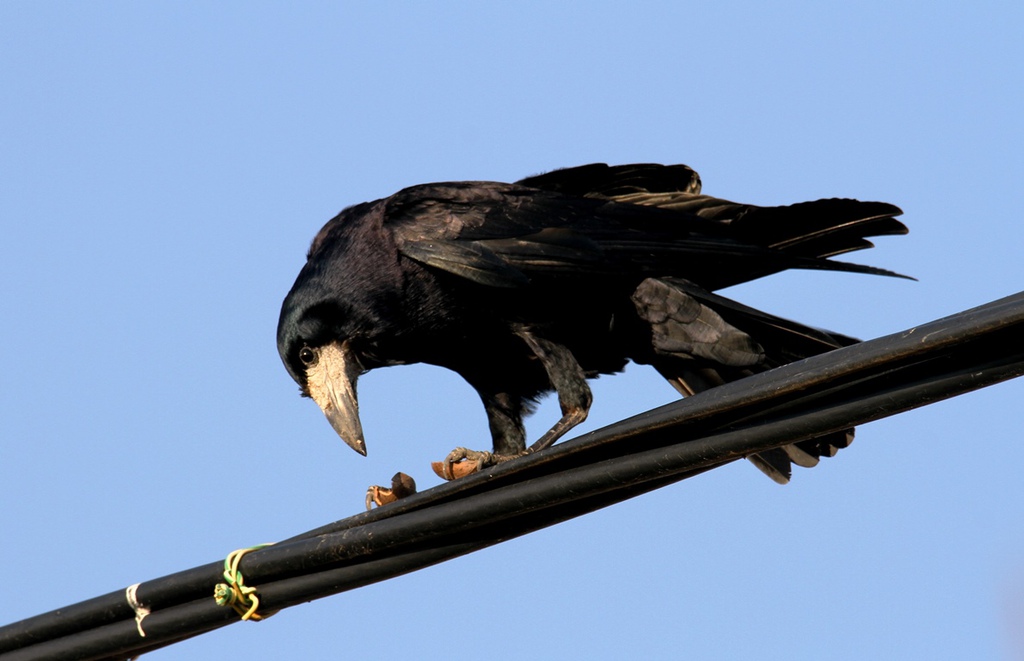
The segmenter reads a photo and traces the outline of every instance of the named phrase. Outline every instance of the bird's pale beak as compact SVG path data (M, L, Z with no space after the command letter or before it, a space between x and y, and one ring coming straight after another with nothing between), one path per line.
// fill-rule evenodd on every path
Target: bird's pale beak
M366 456L366 448L358 412L358 404L356 392L356 380L363 370L358 360L349 349L347 342L333 342L319 348L317 361L308 367L306 371L308 393L324 413L331 425L345 443L362 455Z

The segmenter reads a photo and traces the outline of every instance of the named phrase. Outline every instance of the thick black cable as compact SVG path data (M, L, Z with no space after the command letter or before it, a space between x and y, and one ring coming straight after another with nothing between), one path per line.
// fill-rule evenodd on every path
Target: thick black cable
M1018 295L902 333L839 350L709 391L556 446L552 450L413 496L388 507L345 519L246 557L242 564L248 583L259 586L263 607L277 609L417 569L611 504L759 450L845 428L1024 373L1024 354L1019 341L1024 323L1024 295ZM137 598L154 611L145 621L147 639L139 639L132 610L121 591L0 628L0 651L12 650L11 658L52 658L57 651L68 658L100 658L155 648L238 619L231 610L213 607L212 585L219 580L222 563L213 563L140 585ZM149 633L167 619L167 634Z

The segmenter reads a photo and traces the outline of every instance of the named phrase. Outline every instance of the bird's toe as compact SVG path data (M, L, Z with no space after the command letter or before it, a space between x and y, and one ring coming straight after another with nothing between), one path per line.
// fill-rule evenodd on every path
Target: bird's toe
M443 479L450 481L479 471L486 467L497 463L495 456L491 452L483 451L476 451L461 447L453 450L440 462L432 462L431 466L435 473Z

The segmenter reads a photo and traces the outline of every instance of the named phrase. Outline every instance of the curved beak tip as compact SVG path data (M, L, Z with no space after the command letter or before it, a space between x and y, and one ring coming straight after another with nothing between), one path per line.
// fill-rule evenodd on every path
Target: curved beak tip
M343 412L331 406L325 413L328 420L334 430L344 443L363 456L367 454L366 446L358 416L353 412Z

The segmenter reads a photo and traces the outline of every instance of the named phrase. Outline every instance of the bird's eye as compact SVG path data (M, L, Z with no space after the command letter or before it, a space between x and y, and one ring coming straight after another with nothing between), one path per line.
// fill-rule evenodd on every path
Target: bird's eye
M317 361L317 352L307 346L303 346L300 350L298 356L300 361L307 367L313 366Z

